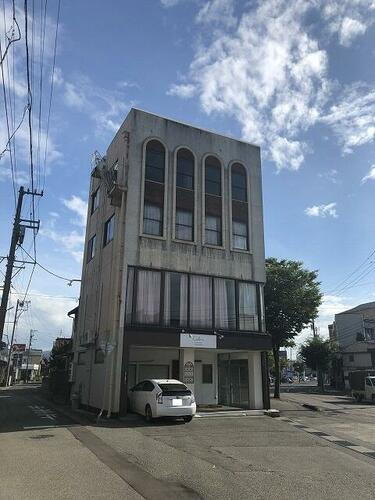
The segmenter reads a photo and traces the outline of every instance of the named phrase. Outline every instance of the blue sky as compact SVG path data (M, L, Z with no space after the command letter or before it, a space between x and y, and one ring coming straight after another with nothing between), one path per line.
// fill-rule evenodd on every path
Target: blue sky
M375 248L374 196L375 192L375 89L375 4L373 0L264 0L259 2L234 0L157 0L117 1L81 0L77 2L63 1L61 7L51 117L48 138L46 142L47 115L58 2L51 2L48 8L44 38L40 33L40 10L35 6L33 49L33 120L36 186L42 188L45 180L45 195L37 206L42 228L37 237L37 258L42 265L67 278L80 278L82 249L91 155L96 149L103 154L116 130L132 106L260 144L262 151L266 255L302 260L309 269L317 269L326 295L318 323L322 335L334 313L361 302L375 300L375 256L366 260ZM36 268L30 288L30 308L21 317L16 341L24 341L30 328L39 330L34 345L48 349L56 335L70 335L70 322L65 313L76 305L79 289ZM13 44L5 61L5 86L14 111L13 125L19 123L27 100L24 39ZM8 151L0 159L0 254L6 256L14 211L14 200ZM29 184L28 131L25 119L16 135L17 183ZM26 288L31 270L30 265L15 278L12 304ZM3 100L0 96L0 151L5 148L7 141ZM40 60L43 46L42 110L39 133ZM23 32L23 2L16 1L16 16ZM7 31L12 23L11 2L6 2ZM336 286L364 261L364 265L341 286ZM24 246L32 252L32 237L29 231ZM3 19L0 24L3 47L6 43ZM45 163L44 156L46 143L48 147ZM38 156L38 136L41 144ZM0 269L5 272L4 260Z

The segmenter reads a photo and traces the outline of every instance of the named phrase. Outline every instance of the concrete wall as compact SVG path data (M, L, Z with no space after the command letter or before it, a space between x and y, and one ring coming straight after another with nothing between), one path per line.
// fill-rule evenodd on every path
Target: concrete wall
M335 317L337 340L340 350L355 342L356 340L357 333L363 333L363 318L361 313L346 313L342 314L337 314Z
M121 370L127 270L128 266L146 266L265 282L263 221L260 149L255 146L138 110L132 109L108 148L106 156L107 167L118 163L118 182L127 189L123 207L125 224L121 224L121 208L112 206L102 180L91 178L90 196L99 186L101 198L100 207L91 215L91 195L89 201L79 314L74 342L76 364L78 352L86 349L90 351L106 342L111 342L111 350L107 355L105 365L91 365L89 370L81 366L76 366L74 391L81 389L82 397L92 406L101 406L103 399L102 383L112 385L107 394L113 394L113 411L118 411L121 382ZM164 238L140 235L143 206L143 170L145 141L155 137L165 145L167 153L166 169L165 232ZM196 244L173 241L174 211L174 187L175 151L182 146L189 148L196 155ZM223 248L211 248L203 244L202 237L204 228L203 187L203 163L206 154L214 154L221 160L223 171ZM250 251L231 250L231 237L230 164L234 161L243 164L246 169L248 181L249 231ZM114 240L103 248L103 236L104 222L115 213L115 227ZM95 233L97 237L96 257L87 263L87 243ZM116 294L116 276L121 267L123 271L120 298ZM114 324L115 303L120 300L119 324ZM121 234L124 238L124 250L120 253L119 240ZM92 347L83 347L82 340L86 336ZM93 354L88 352L88 360L93 358Z

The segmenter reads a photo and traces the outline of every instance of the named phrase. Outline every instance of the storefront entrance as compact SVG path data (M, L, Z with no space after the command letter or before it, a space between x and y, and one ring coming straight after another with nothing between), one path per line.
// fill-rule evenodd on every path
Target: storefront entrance
M229 406L233 406L245 408L249 408L249 382L248 359L232 359L230 354L218 354L218 388L219 404Z

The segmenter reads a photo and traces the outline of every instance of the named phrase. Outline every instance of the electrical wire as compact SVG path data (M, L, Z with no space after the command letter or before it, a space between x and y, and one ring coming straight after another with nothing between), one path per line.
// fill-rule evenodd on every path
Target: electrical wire
M71 279L64 277L61 276L49 270L39 263L39 262L36 261L32 264L36 265L42 269L46 272L57 278L61 279L70 283L75 282L79 282L82 280L76 279ZM27 255L32 259L34 258L21 246L21 247L26 254Z
M57 16L54 43L53 61L52 65L51 80L49 100L47 119L46 133L45 140L45 147L43 167L44 174L43 175L43 189L44 191L46 176L46 167L48 151L48 140L49 136L50 120L52 104L53 93L54 85L54 78L56 63L57 44L59 24L60 18L61 0L58 1Z
M17 38L13 38L14 34L14 26L12 26L12 34L11 38L7 36L7 32L5 32L5 36L8 38L8 43L3 54L1 55L0 60L0 64L2 65L4 61L10 46L17 41L21 40L21 32L17 21L15 15L15 4L14 0L13 1L12 3L13 7L13 21L17 28L18 32ZM5 6L3 1L4 15L5 18ZM6 24L4 24L5 31L6 31Z

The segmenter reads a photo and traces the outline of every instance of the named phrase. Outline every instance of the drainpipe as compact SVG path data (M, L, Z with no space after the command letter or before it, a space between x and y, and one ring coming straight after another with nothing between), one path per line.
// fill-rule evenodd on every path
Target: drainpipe
M120 217L118 228L119 228L119 246L117 254L116 265L119 261L119 268L118 272L114 269L116 278L115 293L115 301L113 315L113 325L111 337L113 341L113 349L111 353L112 359L109 386L109 396L108 400L109 402L107 418L111 417L113 398L113 390L115 383L115 379L117 363L117 353L119 341L120 327L120 316L121 306L122 286L124 249L125 217L125 190L122 190Z

